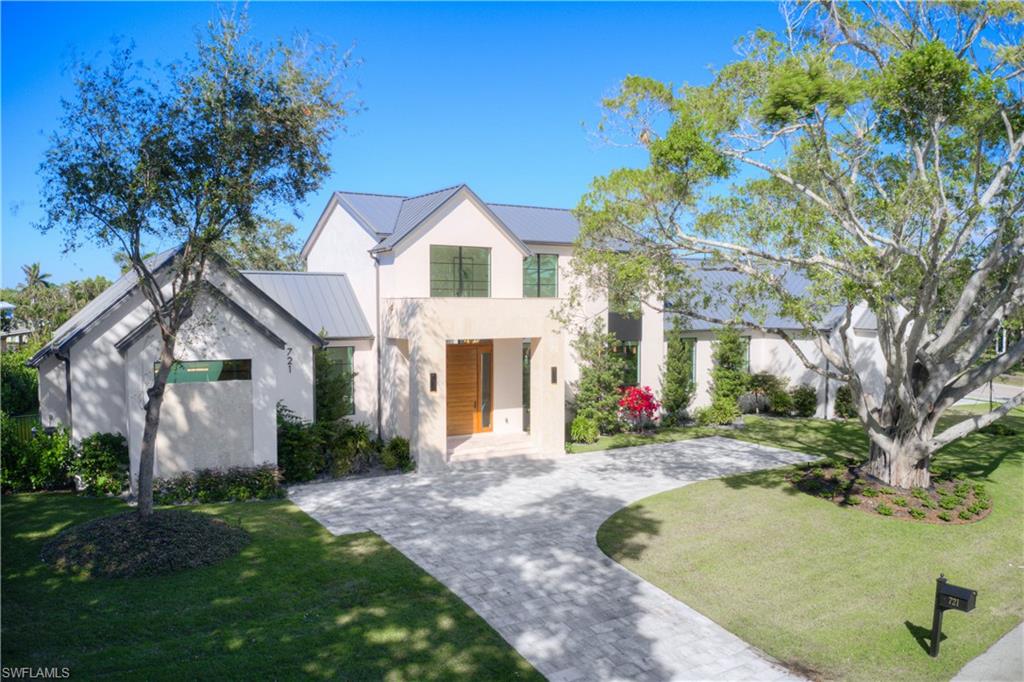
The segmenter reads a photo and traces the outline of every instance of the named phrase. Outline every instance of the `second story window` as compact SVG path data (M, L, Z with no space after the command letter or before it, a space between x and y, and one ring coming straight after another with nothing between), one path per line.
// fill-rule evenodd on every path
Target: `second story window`
M535 254L524 258L523 265L523 297L549 297L553 298L558 296L558 254Z
M490 249L478 247L448 246L430 245L430 291L432 297L490 297Z

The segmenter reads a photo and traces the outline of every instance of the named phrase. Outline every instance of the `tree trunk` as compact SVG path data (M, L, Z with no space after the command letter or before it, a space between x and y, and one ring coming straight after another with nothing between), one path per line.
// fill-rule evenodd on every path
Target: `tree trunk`
M138 477L138 514L145 517L153 514L153 473L155 457L155 441L157 436L161 409L167 380L173 361L175 337L163 337L158 371L154 375L154 383L147 391L148 398L145 407L145 423L140 454Z
M930 457L925 444L916 438L901 440L896 439L888 452L873 442L870 445L869 460L862 470L868 475L896 488L908 489L915 488L926 488L930 486Z

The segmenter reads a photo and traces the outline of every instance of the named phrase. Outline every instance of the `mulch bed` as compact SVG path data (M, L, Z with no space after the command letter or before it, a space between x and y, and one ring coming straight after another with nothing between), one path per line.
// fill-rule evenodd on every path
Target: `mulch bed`
M858 509L868 513L914 521L941 524L959 524L972 523L983 519L991 512L992 501L983 484L970 481L962 477L952 478L933 478L931 488L908 490L896 489L862 475L857 467L841 467L818 463L811 463L798 468L786 477L798 490L832 502L840 506Z
M166 574L213 564L235 555L250 542L249 533L239 526L233 526L209 515L180 510L159 510L143 521L135 511L99 518L66 529L44 546L40 558L58 570L93 577L117 578Z

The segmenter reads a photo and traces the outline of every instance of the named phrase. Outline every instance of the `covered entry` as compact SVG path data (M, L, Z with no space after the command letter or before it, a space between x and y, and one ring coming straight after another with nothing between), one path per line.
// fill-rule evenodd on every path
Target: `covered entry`
M447 436L489 432L493 430L493 342L489 340L448 342L446 353L446 373L447 377L446 394Z

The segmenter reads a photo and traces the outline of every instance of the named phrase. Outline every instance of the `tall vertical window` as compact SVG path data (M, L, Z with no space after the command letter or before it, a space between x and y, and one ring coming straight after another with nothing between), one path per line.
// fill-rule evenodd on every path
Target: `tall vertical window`
M430 288L432 297L490 297L490 249L478 247L448 246L430 245Z
M523 265L523 297L548 297L553 298L558 296L558 254L535 254L524 258Z
M354 397L354 369L353 365L354 347L350 346L330 346L323 349L322 358L325 365L318 367L318 383L317 399L321 404L318 411L328 413L338 414L335 405L340 406L340 416L349 416L355 414ZM329 391L335 395L326 395L324 391Z
M690 374L691 385L696 383L696 347L697 339L694 337L684 337L682 340L684 351L689 358Z

